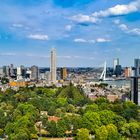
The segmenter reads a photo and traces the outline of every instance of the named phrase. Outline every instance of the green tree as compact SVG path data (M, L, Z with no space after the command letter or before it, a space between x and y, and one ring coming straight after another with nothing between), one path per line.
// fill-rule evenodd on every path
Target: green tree
M7 122L7 118L6 114L7 114L4 110L0 108L0 128L4 128Z
M65 121L63 120L59 120L57 124L57 136L60 137L64 137L65 133L67 129L67 125Z
M27 104L23 103L24 104L19 104L17 108L15 109L14 114L14 120L18 119L23 116L26 115L28 115L29 118L34 121L37 120L37 119L39 115L39 113L37 109L31 104Z
M82 129L79 129L76 137L77 140L91 140L89 133L89 130L84 128L80 128Z
M138 111L139 107L134 103L130 101L126 101L128 102L124 102L123 107L124 105L124 110L122 116L126 118L128 120L133 119L137 119L138 115Z
M97 105L101 105L103 103L109 103L109 100L105 99L107 98L101 97L99 99L98 97L95 101L95 102Z
M129 138L131 135L130 128L129 130L130 126L129 123L125 123L122 127L120 131L121 134L127 138Z
M48 131L50 136L56 137L57 135L57 127L55 122L53 121L50 122L49 121L46 127L47 132Z
M104 125L102 126L96 130L95 139L98 140L107 140L108 136L108 132L105 126Z
M100 128L96 130L95 139L98 140L120 140L120 135L119 134L116 126L112 124L108 124L110 125L104 126L104 125L100 127Z
M77 111L75 107L71 104L70 104L66 107L66 111L71 113L75 113Z
M15 97L17 102L23 102L27 101L27 96L26 98L25 94L17 93L13 96Z
M67 99L65 98L58 98L57 101L58 106L61 107L65 106L66 102L67 104Z
M86 113L85 113L82 119L82 125L83 127L89 129L87 130L92 130L94 133L96 129L100 126L101 126L100 115L96 112L88 112Z
M138 122L134 121L129 123L129 128L131 135L132 139L133 138L139 139L140 137L140 124Z
M68 103L75 105L81 105L82 102L85 97L80 91L79 89L75 87L71 84L70 85L62 89L58 96L60 98L67 98L68 99Z
M119 132L123 126L126 122L125 118L121 117L123 116L115 115L114 119L114 123L118 130Z
M112 124L110 124L106 126L106 128L108 132L108 138L106 139L111 140L119 140L120 139L120 135L119 134L116 126Z
M56 107L54 106L50 106L49 110L48 111L48 115L53 116L55 115Z
M17 120L14 124L14 132L17 133L18 133L20 129L26 130L25 129L30 133L36 133L34 125L34 121L29 119L30 118L26 115Z
M11 134L10 139L11 140L31 140L31 137L30 136L25 130L21 129L21 131L20 129L18 133Z
M3 137L4 133L4 130L2 129L0 129L0 137Z
M95 111L93 112L99 111L98 105L94 103L90 105L88 105L86 107L85 112L91 111Z
M113 123L113 121L115 116L114 112L113 112L109 110L104 110L99 112L100 116L100 118L101 122L105 125L112 123Z

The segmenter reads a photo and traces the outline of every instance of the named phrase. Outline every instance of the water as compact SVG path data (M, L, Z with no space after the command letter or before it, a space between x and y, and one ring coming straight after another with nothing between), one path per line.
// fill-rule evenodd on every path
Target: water
M107 83L108 85L113 86L119 87L126 86L130 87L130 80L115 80L111 81L103 81L103 83Z

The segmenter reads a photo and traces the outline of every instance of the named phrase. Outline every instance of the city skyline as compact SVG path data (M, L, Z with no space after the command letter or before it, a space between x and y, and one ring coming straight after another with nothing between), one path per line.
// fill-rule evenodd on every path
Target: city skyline
M113 1L105 0L62 0L37 0L39 1L29 0L27 3L22 0L6 0L0 2L1 7L0 11L0 66L5 65L13 64L17 66L21 64L27 66L36 65L46 67L50 67L50 58L49 54L52 47L55 47L57 51L57 66L66 67L97 67L103 66L104 61L107 60L107 66L113 66L113 58L119 58L121 66L133 66L134 58L140 58L139 52L140 36L140 0L124 0L126 1L118 0Z

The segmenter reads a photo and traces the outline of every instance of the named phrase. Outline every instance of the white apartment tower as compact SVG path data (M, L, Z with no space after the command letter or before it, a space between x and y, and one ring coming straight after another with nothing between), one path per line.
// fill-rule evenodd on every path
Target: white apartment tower
M53 48L51 51L51 65L50 69L51 77L51 83L55 84L56 82L56 50Z
M116 66L119 65L119 58L115 58L113 61L113 66L114 72L116 70Z

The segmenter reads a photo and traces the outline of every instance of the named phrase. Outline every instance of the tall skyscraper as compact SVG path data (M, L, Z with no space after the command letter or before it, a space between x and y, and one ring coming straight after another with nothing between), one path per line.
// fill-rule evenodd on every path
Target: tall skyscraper
M135 72L135 76L140 76L140 59L135 59L134 62Z
M133 73L134 73L132 77L131 78L131 101L132 101L137 104L140 105L140 59L135 59L134 62L134 67L132 69Z
M140 77L131 77L131 101L132 101L137 104L140 105Z
M4 76L9 77L10 77L10 70L9 66L3 66L3 70Z
M51 65L50 69L51 75L51 81L54 85L56 82L56 51L57 50L53 49L51 51Z
M119 65L119 58L115 58L113 61L113 70L115 71L116 70L116 66Z
M25 68L22 64L21 66L17 67L17 80L19 80L25 78L26 70L25 72Z
M114 74L117 76L115 77L121 76L122 72L122 68L121 65L116 65L116 68Z
M14 76L14 65L12 63L10 66L10 76Z
M61 68L61 79L66 80L67 78L67 69L65 68Z
M39 71L38 67L34 65L34 66L31 67L31 80L38 80L39 76Z

